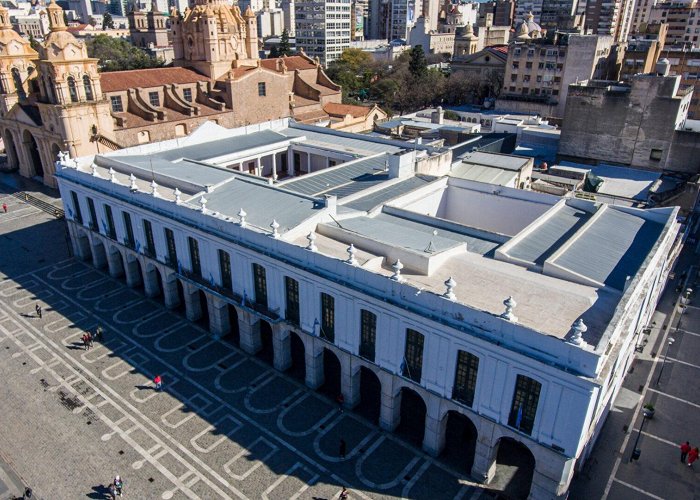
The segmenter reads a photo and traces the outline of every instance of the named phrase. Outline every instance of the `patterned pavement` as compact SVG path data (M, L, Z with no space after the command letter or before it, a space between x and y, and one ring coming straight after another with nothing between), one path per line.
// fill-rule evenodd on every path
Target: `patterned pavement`
M0 389L0 404L5 403L13 423L4 435L0 429L0 442L17 456L16 469L43 498L105 498L104 485L117 470L126 480L126 491L135 498L203 498L324 499L337 498L342 486L348 486L351 498L480 499L491 495L440 462L351 412L340 412L336 404L259 360L222 341L213 340L206 331L91 266L69 259L42 267L21 255L0 259L0 380L6 381ZM38 254L50 242L32 230L31 223L62 224L45 220L38 210L1 195L11 212L0 216L0 244L10 237L30 255ZM99 324L105 329L105 338L88 351L82 349L81 335ZM91 464L89 474L73 473L74 461ZM164 378L163 392L155 391L152 380L156 373ZM347 457L338 457L339 440L347 441ZM43 318L35 318L34 307L37 302L43 306Z

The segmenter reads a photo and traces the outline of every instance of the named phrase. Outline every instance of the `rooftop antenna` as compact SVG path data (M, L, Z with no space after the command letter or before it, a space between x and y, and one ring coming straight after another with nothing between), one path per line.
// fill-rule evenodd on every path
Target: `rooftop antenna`
M433 253L437 250L436 249L433 243L433 238L431 238L428 245L425 249L424 252L429 253ZM433 230L432 235L433 237L437 236L438 233L437 229Z

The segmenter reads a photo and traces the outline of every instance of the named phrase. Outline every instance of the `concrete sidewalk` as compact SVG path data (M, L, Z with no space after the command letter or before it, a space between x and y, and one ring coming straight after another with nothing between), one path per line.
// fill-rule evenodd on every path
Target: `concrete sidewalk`
M21 191L29 194L37 198L58 208L63 208L58 190L48 187L41 183L33 179L28 179L23 177L16 173L0 172L0 190L7 193L13 193Z
M0 500L14 500L18 498L22 499L25 488L24 483L4 456L0 449Z

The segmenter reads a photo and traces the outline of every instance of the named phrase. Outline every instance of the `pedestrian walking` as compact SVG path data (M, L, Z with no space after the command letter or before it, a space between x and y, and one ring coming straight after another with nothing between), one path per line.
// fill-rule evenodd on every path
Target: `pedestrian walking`
M156 375L154 378L155 389L159 391L162 389L162 379L160 375Z
M2 204L2 208L5 214L6 213L8 212L8 208L6 203L4 203Z
M691 447L689 441L686 441L686 442L680 445L681 457L681 461L682 463L686 463L686 461L688 454L691 450Z
M339 500L347 500L349 496L349 494L346 488L343 485L342 490L339 496Z
M342 393L339 393L336 398L336 402L338 403L340 412L343 412L344 404L344 397Z
M111 498L111 500L116 500L117 495L117 491L116 487L114 483L111 483L108 488L109 494Z
M687 461L687 465L692 468L692 464L697 460L700 455L700 448L696 447L694 448L688 452Z
M103 332L103 330L101 326L98 326L95 331L95 337L94 335L95 340L100 341L102 340Z
M341 459L345 459L346 455L346 442L341 437L339 444L339 455Z
M84 348L86 351L89 349L89 342L87 334L84 334L81 338L83 342Z
M42 309L40 305L38 304L36 304L35 307L36 314L40 320L42 317Z
M118 496L122 496L123 492L123 488L124 486L123 481L119 475L117 475L114 480L114 484L116 491L116 495Z
M89 331L85 334L87 335L88 344L89 348L92 348L93 346L93 337Z

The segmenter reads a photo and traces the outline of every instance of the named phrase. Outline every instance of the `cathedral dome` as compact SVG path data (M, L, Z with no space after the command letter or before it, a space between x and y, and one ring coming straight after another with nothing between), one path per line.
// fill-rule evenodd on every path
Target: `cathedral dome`
M519 39L527 39L542 38L542 29L534 20L534 15L530 12L519 24L516 28L516 37Z

